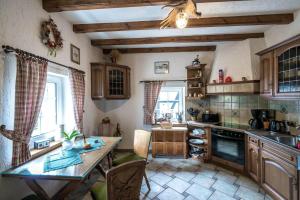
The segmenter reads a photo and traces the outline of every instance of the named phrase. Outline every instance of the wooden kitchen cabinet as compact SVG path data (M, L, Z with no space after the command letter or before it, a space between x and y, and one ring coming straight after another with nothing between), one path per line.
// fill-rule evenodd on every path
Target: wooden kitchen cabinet
M91 93L92 99L100 99L104 97L104 85L105 69L105 65L98 64L94 63L92 63L91 66Z
M152 129L152 157L161 156L183 156L185 159L187 156L187 128L185 127L174 127L171 129L165 129L158 127Z
M288 153L283 151L279 149L273 148L272 145L267 145L263 143L261 153L261 186L265 189L267 193L275 199L290 200L298 200L298 184L297 171L296 167L292 163L296 160L293 160L293 155L285 156L281 158L282 155L288 155ZM277 152L281 152L278 156Z
M300 38L279 48L275 50L275 66L274 64L275 70L275 96L284 98L289 97L300 97Z
M269 97L273 96L273 90L274 84L273 86L274 76L274 72L273 74L274 68L274 55L273 51L271 51L261 56L260 61L261 68L260 69L260 93L262 96L266 96Z
M281 99L279 98L290 99L300 99L300 34L294 37L280 43L258 53L256 54L260 56L260 63L261 67L260 72L261 79L260 90L261 95Z
M253 178L256 182L259 182L260 180L260 152L258 144L258 140L254 138L250 137L248 137L248 158L247 165L248 173L252 179ZM254 141L256 142L253 142Z
M104 98L109 99L130 99L130 68L126 66L114 64L110 64L92 63L91 66L91 91L92 99L95 100Z

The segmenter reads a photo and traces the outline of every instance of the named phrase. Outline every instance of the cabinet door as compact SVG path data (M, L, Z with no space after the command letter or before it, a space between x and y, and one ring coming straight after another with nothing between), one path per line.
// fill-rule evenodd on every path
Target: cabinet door
M275 73L274 71L275 77L275 96L284 98L288 97L295 98L300 98L300 39L283 46L275 50Z
M131 82L130 73L130 69L128 69L130 68L126 69L126 79L125 94L125 98L129 99L131 95Z
M259 148L255 145L250 142L248 144L248 172L251 177L257 182L259 182L260 178L260 167L259 152Z
M105 66L100 64L91 64L91 98L94 99L100 99L104 97L104 82Z
M261 163L261 185L273 198L283 200L298 200L297 184L298 186L297 175L297 171L294 166L264 150L262 150Z
M126 69L122 67L112 66L107 66L106 69L106 82L105 95L107 99L123 99L127 98L126 93L126 84L127 82Z
M260 76L260 91L261 95L266 96L272 96L273 94L273 82L274 76L273 72L274 64L274 54L272 51L261 56L260 63L261 61Z

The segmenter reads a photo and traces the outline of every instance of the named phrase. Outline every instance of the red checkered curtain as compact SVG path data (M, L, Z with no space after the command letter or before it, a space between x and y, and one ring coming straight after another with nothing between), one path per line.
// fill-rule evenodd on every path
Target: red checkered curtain
M151 82L147 83L146 81L144 88L144 124L149 124L150 126L153 122L153 116L155 108L158 98L161 88L162 84L161 80L156 82Z
M74 109L75 121L78 129L81 133L83 130L83 120L84 106L85 90L85 86L84 73L81 72L76 70L71 69L70 72L70 79L72 91L73 101Z
M17 166L27 161L31 157L28 145L39 115L44 95L47 77L47 69L48 61L31 57L24 54L18 54L17 57L17 75L16 79L15 102L15 109L14 130L6 130L4 125L1 127L0 131L4 136L13 141L13 150L12 165Z

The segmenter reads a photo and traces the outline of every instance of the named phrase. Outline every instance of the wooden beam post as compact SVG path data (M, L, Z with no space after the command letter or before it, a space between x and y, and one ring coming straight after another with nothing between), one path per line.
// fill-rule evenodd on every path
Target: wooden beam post
M50 0L43 0L43 8L48 12L59 12L64 11L83 10L96 9L115 8L130 7L151 6L160 5L164 5L170 2L169 0L84 0ZM205 3L218 2L239 1L249 1L247 0L195 0L196 3Z
M124 54L141 53L156 53L175 52L189 52L208 51L215 51L216 47L217 46L190 46L188 47L167 47L149 48L125 48L117 49L120 53ZM103 53L105 54L109 54L112 50L113 49L103 49Z
M258 25L281 24L288 24L294 21L294 17L292 13L286 14L279 14L257 15L240 16L218 17L204 18L194 19L190 19L187 28L211 27L230 26L239 26ZM73 24L73 31L76 33L100 32L117 31L143 30L155 29L159 29L160 27L161 20L154 21L142 21L130 22L108 23L104 23L82 24ZM175 28L174 26L170 28Z
M104 39L92 40L91 43L94 46L116 45L127 45L146 44L171 43L169 42L176 43L197 42L208 42L229 41L240 41L245 39L254 38L262 38L264 37L264 33L246 33L244 34L230 34L208 35L204 35L184 36L162 37L139 38L121 39Z

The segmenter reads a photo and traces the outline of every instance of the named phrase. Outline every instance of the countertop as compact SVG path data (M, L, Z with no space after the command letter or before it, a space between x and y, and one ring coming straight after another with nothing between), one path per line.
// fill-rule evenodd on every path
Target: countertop
M167 131L187 131L188 130L187 127L178 127L166 128L158 127L154 127L153 126L152 131L162 131L160 130Z
M295 147L289 145L266 137L267 136L271 135L271 133L270 131L258 130L254 130L249 127L243 125L239 127L225 127L221 125L217 125L214 123L206 123L194 121L188 121L187 124L192 126L204 128L206 127L213 128L221 128L225 130L229 130L233 131L242 132L249 135L249 134L258 137L263 140L268 141L273 143L278 144L290 150L291 150L299 156L300 156L300 150ZM276 133L276 136L280 136L284 135L287 136L287 134L284 134Z

